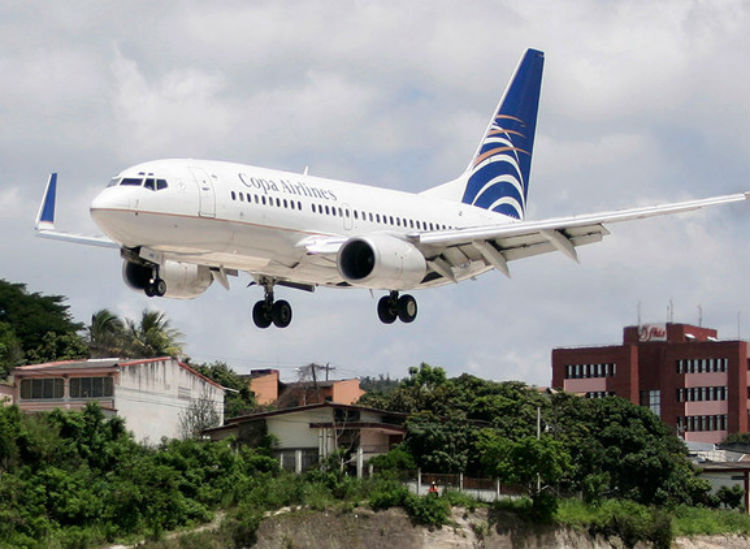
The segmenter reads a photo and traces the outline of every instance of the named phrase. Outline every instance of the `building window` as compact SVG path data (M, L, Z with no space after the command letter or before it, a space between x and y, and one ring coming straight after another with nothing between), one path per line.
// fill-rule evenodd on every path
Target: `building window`
M728 365L728 358L712 358L704 359L678 359L676 362L676 370L677 374L691 374L698 373L721 372L726 372Z
M711 401L727 401L728 390L728 386L710 386L708 387L677 388L677 402Z
M616 374L616 364L612 363L599 363L595 364L583 364L565 365L565 379L578 378L595 378L614 377Z
M62 378L34 378L30 379L23 379L21 382L21 399L61 399L64 394L64 382Z
M640 392L640 404L649 408L655 415L660 416L661 409L660 404L661 399L660 397L661 393L660 390L646 390Z
M113 378L109 377L92 377L70 378L70 397L73 398L113 397Z
M727 414L722 415L702 415L681 417L677 417L676 425L679 432L686 431L686 432L709 431L726 431L727 427Z
M599 398L612 397L616 396L616 393L613 391L599 391L595 392L587 392L585 395L586 398L599 399Z

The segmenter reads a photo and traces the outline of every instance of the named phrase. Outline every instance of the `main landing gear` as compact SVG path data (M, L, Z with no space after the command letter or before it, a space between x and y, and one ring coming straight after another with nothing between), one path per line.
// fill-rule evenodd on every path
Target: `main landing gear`
M162 297L166 294L167 288L166 282L159 277L159 266L155 264L152 268L152 275L146 283L144 289L146 296L151 297L155 296Z
M377 310L380 321L386 324L392 324L397 318L405 323L411 323L416 318L418 310L416 300L410 295L406 294L399 297L398 291L391 291L389 295L381 298L378 303Z
M287 301L283 300L274 301L273 289L274 281L264 280L259 283L264 286L265 294L265 298L257 302L254 306L252 312L253 320L256 326L260 328L268 328L272 323L279 328L284 328L288 326L292 319L292 310L290 305Z

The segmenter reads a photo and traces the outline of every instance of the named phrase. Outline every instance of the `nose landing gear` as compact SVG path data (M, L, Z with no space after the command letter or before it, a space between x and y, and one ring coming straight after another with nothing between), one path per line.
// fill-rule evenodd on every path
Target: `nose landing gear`
M292 317L292 309L290 305L287 301L283 300L274 301L273 287L274 285L273 281L265 279L260 282L264 287L265 293L265 298L257 302L254 306L252 311L253 321L258 328L268 328L272 323L279 328L285 328L291 323Z
M392 324L398 318L401 322L410 323L414 321L417 315L418 310L416 300L410 295L406 294L399 297L398 291L391 291L389 295L381 298L378 303L377 310L380 321L386 324Z

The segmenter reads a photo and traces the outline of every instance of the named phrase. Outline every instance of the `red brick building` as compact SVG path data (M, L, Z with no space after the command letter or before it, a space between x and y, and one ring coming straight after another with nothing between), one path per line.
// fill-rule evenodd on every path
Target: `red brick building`
M361 389L358 379L335 380L324 380L286 383L281 381L279 371L275 369L263 369L261 370L252 370L250 375L245 377L249 382L249 389L254 393L256 401L259 405L273 405L278 408L288 408L320 403L336 403L350 405L356 403L366 392Z
M718 443L730 433L748 432L748 343L744 341L718 341L717 330L683 324L667 323L624 327L623 345L573 348L557 348L552 351L552 387L592 398L615 395L650 408L666 423L675 427L679 435L687 441Z

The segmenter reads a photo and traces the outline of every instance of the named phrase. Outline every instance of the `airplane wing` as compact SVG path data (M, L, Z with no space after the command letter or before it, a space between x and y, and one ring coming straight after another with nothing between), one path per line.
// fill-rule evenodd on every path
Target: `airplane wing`
M746 192L690 201L584 215L498 225L494 225L420 233L411 233L406 236L424 251L429 265L436 272L452 281L457 282L452 268L472 260L481 260L510 277L507 261L558 250L577 262L576 246L601 241L609 232L602 224L626 221L689 211L709 206L741 201L750 199L750 192Z
M37 216L35 226L37 236L45 238L96 246L119 249L120 245L104 236L90 236L57 231L54 224L57 178L57 173L52 173L49 178Z

